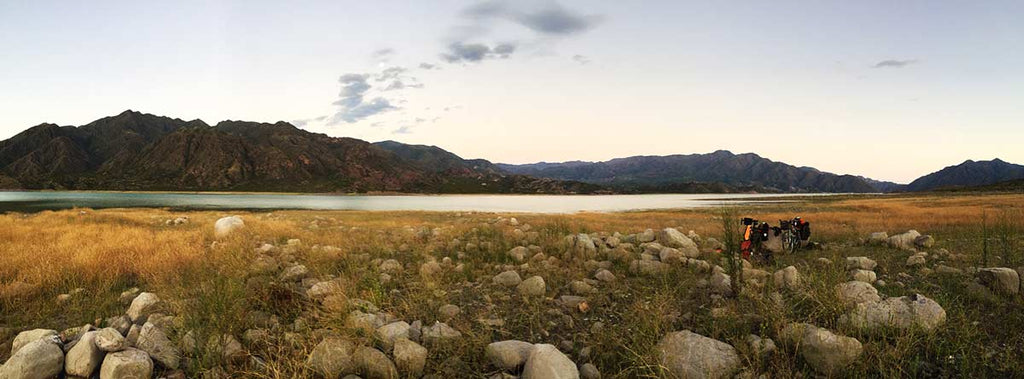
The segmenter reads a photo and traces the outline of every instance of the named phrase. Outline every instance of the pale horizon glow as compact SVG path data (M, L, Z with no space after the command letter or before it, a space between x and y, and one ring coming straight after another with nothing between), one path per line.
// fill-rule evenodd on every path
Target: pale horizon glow
M1024 162L1024 58L1024 3L1013 1L970 3L952 1L852 2L793 1L752 3L654 1L641 3L609 1L436 1L309 1L301 5L238 1L132 2L74 3L50 1L0 2L0 140L39 124L80 125L128 110L215 124L226 119L267 122L286 121L314 132L378 141L387 140L438 146L466 158L482 158L501 163L600 161L628 156L706 153L721 149L829 171L903 183L968 159Z

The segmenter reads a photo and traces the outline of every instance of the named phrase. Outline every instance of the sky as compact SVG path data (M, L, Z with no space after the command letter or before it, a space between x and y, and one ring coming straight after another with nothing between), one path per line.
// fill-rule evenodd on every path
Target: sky
M0 0L0 140L38 124L81 125L128 109L188 120L286 121L311 131L330 135L440 146L461 156L505 163L605 160L624 156L705 153L725 148L736 153L753 152L770 159L831 172L904 182L965 160L1001 159L1024 164L1024 1L1006 1L613 1L585 0L447 1L109 1L89 2Z

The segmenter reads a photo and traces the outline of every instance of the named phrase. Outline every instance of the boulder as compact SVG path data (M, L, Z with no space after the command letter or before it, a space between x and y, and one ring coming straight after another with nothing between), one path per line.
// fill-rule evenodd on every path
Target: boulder
M913 250L915 246L914 241L922 235L915 230L910 230L903 233L890 236L887 242L890 247L898 248L905 250Z
M873 271L858 269L853 269L848 272L850 278L854 281L858 281L868 283L874 283L877 279L877 274Z
M723 272L716 272L711 275L709 280L710 290L714 293L726 296L731 295L733 291L731 283L731 277Z
M668 247L663 247L660 251L658 256L661 262L668 264L678 264L683 262L686 258L679 249Z
M747 336L746 341L751 353L755 356L761 358L765 358L771 355L777 348L773 340L769 338L762 338L757 335L751 334Z
M397 321L377 328L376 333L377 338L381 340L385 347L389 347L393 346L396 340L403 339L407 339L411 336L409 335L410 325L404 321Z
M306 292L307 297L314 299L321 300L333 295L344 296L345 283L340 279L334 279L332 280L318 282L310 287Z
M858 281L848 281L850 282L841 283L836 286L836 292L839 300L845 303L853 303L876 302L880 300L877 290L869 283Z
M518 246L511 249L505 254L516 262L523 262L526 258L529 253L530 253L529 249L523 246Z
M567 246L567 255L563 258L568 261L575 259L584 261L593 258L597 251L596 243L591 239L589 235L582 233L568 236L564 239Z
M930 248L934 246L934 238L930 235L922 235L914 239L914 245L920 248Z
M211 354L220 358L221 362L228 363L240 363L244 362L248 355L243 348L240 342L231 334L211 335L207 342L206 351Z
M148 292L143 292L134 298L131 303L127 312L127 314L133 323L141 323L147 319L149 315L156 312L160 307L161 300L156 294Z
M841 325L862 330L874 330L885 327L893 327L901 329L918 328L928 331L933 330L944 323L946 319L946 312L938 303L921 295L908 296L889 298L882 301L859 303L848 314L841 316L839 321Z
M58 338L58 333L56 330L44 329L35 329L18 333L12 342L11 356L14 356L20 348L30 343L40 339L45 339Z
M773 275L773 282L777 288L781 288L794 289L800 286L801 276L795 266L789 266L775 272Z
M416 378L420 377L425 366L428 354L428 350L424 347L414 342L407 339L397 339L394 344L393 355L395 364L398 370L407 377Z
M639 243L645 243L654 241L656 238L656 233L651 229L647 229L642 232L636 235L636 241Z
M629 270L633 273L643 275L648 275L666 272L669 268L668 264L655 260L634 260L630 262Z
M522 281L522 280L518 273L510 270L511 271L505 271L493 277L492 280L495 284L501 285L507 287L511 287L518 286Z
M926 253L915 253L909 257L906 261L906 266L911 267L915 267L924 266L926 263Z
M147 379L152 377L154 366L153 362L149 355L143 351L132 348L107 354L103 360L100 371L100 379Z
M978 270L976 275L980 282L994 292L1006 295L1014 295L1020 292L1020 279L1019 274L1015 270L1008 268L984 268Z
M657 242L664 246L679 249L682 255L689 258L698 258L700 254L698 247L694 241L674 228L666 228L659 231L657 235Z
M442 322L435 321L434 325L422 327L421 334L422 340L427 343L437 343L448 340L460 338L462 336L461 333Z
M220 238L224 237L240 229L244 228L244 222L240 216L230 216L218 219L215 223L214 228L215 237Z
M309 272L306 266L299 264L284 268L278 279L282 282L296 282L300 281L308 276Z
M346 317L345 326L349 328L360 332L366 335L371 335L379 328L384 327L384 321L377 317L377 315L370 313L366 313L358 310L354 310Z
M521 378L524 379L578 379L580 376L576 364L554 346L549 344L536 344L531 350L524 367Z
M869 243L879 245L887 243L889 237L886 232L874 232L869 235L868 240Z
M313 371L327 378L338 378L345 374L353 373L357 370L353 358L356 347L353 343L345 339L333 336L330 336L325 338L313 348L306 361L306 365L314 370Z
M730 378L740 367L741 361L735 349L727 343L684 330L670 333L663 337L655 347L658 361L671 377L680 378Z
M442 273L442 267L435 261L431 260L424 263L420 266L419 272L422 278L428 281L436 280L438 276Z
M111 317L105 320L105 325L116 330L120 334L123 336L127 334L128 331L132 325L131 319L126 315L119 316Z
M365 378L370 379L398 379L398 374L397 369L394 363L390 360L386 354L372 347L360 346L355 349L352 356L352 361L358 372L362 373Z
M580 375L582 379L601 379L602 377L601 373L595 365L591 363L587 363L580 366L579 372L580 370Z
M496 367L508 371L515 371L521 366L525 364L534 346L532 343L516 340L507 340L490 343L485 349L485 355L490 362Z
M522 295L528 297L535 297L544 296L546 289L546 285L544 279L539 276L534 276L525 280L517 286L517 292Z
M7 379L44 379L55 378L63 372L65 355L55 334L54 335L46 337L35 339L21 346L17 350L0 369L0 378Z
M149 354L151 358L165 367L171 369L178 369L180 362L181 352L168 338L164 332L152 324L147 322L140 330L136 346L139 349Z
M104 356L105 352L96 345L96 340L97 332L91 331L82 335L78 341L67 353L65 359L65 370L67 374L73 376L88 377L99 368Z
M838 374L840 370L852 364L861 354L863 350L862 344L854 338L837 335L826 329L803 323L790 323L779 334L780 340L787 344L795 347L799 355L816 371L827 375Z
M594 278L603 282L612 282L616 279L615 275L606 269L600 269L594 274Z
M862 257L846 257L846 266L848 270L855 269L870 270L874 270L877 266L877 262L867 257L860 256Z

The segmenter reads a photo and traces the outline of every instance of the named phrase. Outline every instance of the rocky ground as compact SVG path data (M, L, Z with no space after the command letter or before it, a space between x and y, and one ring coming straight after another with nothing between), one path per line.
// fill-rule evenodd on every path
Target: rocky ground
M419 224L365 228L329 215L267 213L215 218L205 215L173 215L149 221L147 228L195 230L207 237L201 243L209 259L177 275L178 281L147 287L145 277L112 285L106 291L72 286L54 296L32 283L14 280L0 289L4 315L0 340L10 344L10 354L0 353L0 378L91 377L353 377L376 378L418 377L551 378L651 377L706 378L916 376L1012 376L1021 365L1021 268L979 267L974 256L946 248L962 245L911 230L892 235L876 231L836 240L824 231L819 249L778 256L773 265L732 267L716 250L723 247L711 214L682 219L679 227L581 232L564 221L526 215L447 214ZM95 217L92 211L83 211L78 217ZM991 319L1009 323L988 326ZM51 307L63 311L26 310Z

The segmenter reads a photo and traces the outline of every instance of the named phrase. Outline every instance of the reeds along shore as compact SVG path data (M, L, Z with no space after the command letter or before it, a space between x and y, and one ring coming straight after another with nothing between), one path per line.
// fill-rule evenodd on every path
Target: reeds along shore
M954 195L821 198L732 210L772 223L798 215L812 222L813 238L825 248L778 256L772 266L751 267L738 294L715 293L715 274L686 264L698 260L727 267L706 245L711 238L722 239L722 224L716 209L560 215L402 212L177 212L155 209L72 210L0 215L0 343L0 362L10 359L12 341L20 331L39 328L59 331L88 324L99 327L128 309L121 292L135 288L158 295L162 303L158 313L169 317L165 333L182 355L179 371L191 377L210 372L233 376L284 377L320 375L314 355L328 337L380 352L353 369L371 377L384 358L407 377L409 366L375 324L401 321L432 334L448 329L429 329L439 321L460 335L452 338L415 338L427 351L420 373L446 377L486 377L504 372L520 374L541 363L503 369L487 352L489 343L517 339L538 346L550 344L587 376L598 370L604 377L670 376L673 368L666 347L674 333L686 330L733 347L738 361L726 371L787 377L823 373L815 358L802 353L800 344L786 344L793 323L806 323L860 342L863 350L840 370L823 372L835 376L1006 376L1024 370L1024 302L1019 294L1006 294L983 284L979 268L1024 266L1020 222L1024 195ZM876 261L874 287L882 299L921 295L936 302L945 311L945 322L934 328L891 328L870 332L840 322L857 308L836 294L837 285L851 281L845 258L863 256ZM695 233L699 255L648 273L631 266L644 259L666 261L665 254L651 254L651 243L637 240L639 232L666 228ZM865 242L872 232L900 233L912 229L933 236L935 245L908 250ZM536 297L495 282L495 276L507 271L544 280ZM590 232L605 247L580 258L565 237ZM214 234L216 220L236 213L244 220L244 227L221 238ZM770 275L792 265L802 277L800 286L777 285ZM775 340L779 349L774 354L753 350L749 335ZM212 337L240 340L238 353L228 358ZM375 316L368 329L351 320L355 311ZM297 264L306 268L297 280L283 280L282 275ZM179 372L157 361L153 375ZM926 251L925 264L909 265L908 258ZM595 279L598 270L608 270L615 280ZM626 248L609 248L611 236ZM509 253L520 245L523 258ZM770 276L756 284L760 271Z

